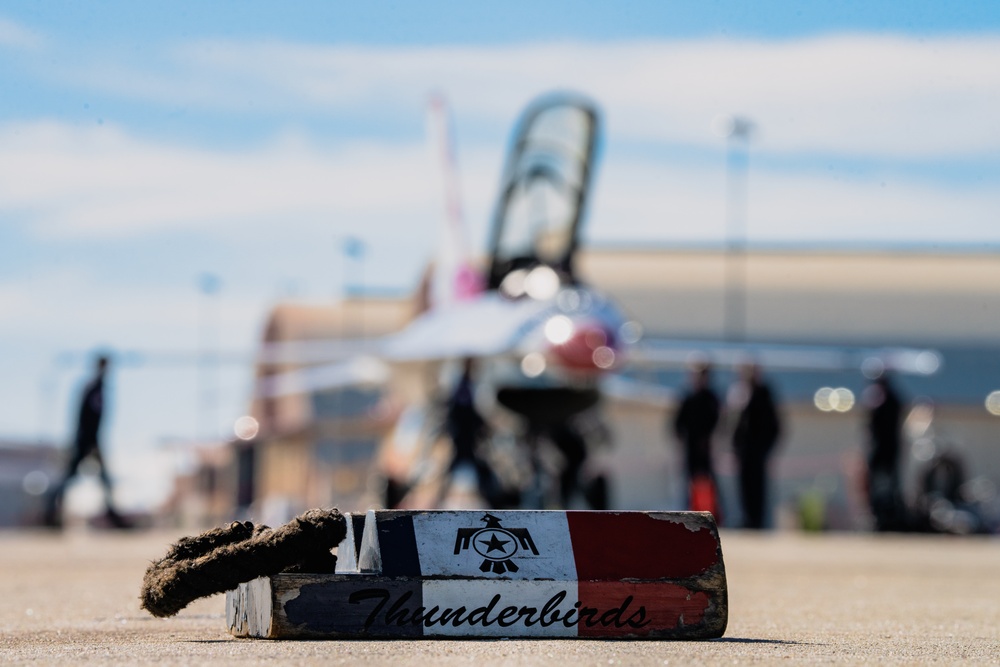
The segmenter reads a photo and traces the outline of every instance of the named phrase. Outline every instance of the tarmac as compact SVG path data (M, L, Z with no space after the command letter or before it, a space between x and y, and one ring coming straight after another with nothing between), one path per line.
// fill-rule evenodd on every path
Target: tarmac
M231 664L250 665L280 664L504 665L573 664L578 665L759 664L1000 664L1000 539L904 535L766 533L722 532L722 541L730 592L729 626L723 639L702 642L558 640L426 640L280 641L235 639L226 630L223 595L195 602L172 619L155 619L139 608L138 595L143 572L180 534L164 532L111 533L80 529L63 532L0 532L0 664Z

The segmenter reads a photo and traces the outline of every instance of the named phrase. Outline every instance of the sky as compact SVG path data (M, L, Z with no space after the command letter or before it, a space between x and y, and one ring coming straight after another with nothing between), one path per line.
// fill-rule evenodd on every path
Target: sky
M726 240L725 141L712 129L720 115L752 119L746 234L754 245L935 248L979 251L1000 249L1000 4L984 2L833 2L456 2L237 1L148 3L11 0L0 9L0 440L66 442L90 349L196 351L208 346L252 354L270 306L284 299L331 303L348 287L406 293L432 257L444 208L440 178L425 132L426 101L432 92L443 93L451 107L464 212L472 241L482 247L512 124L530 99L551 90L578 90L601 106L605 135L584 237L589 244L718 245ZM233 363L206 376L191 362L174 365L121 367L114 371L106 444L124 503L138 506L162 496L182 442L230 434L232 422L248 408L250 365ZM355 261L343 253L347 239L360 239L365 253Z

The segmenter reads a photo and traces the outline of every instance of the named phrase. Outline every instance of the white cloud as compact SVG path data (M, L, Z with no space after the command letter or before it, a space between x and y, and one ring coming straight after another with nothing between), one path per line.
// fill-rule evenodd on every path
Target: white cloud
M40 34L14 21L0 17L0 47L6 47L23 50L35 50L43 46L45 40Z
M16 336L22 340L59 340L66 350L85 350L97 345L107 344L122 348L137 347L174 351L192 350L197 345L199 324L199 296L193 286L188 290L172 285L150 285L121 280L110 282L97 277L94 271L72 267L38 268L29 275L12 278L0 282L0 326L6 336ZM254 349L256 326L266 307L265 297L253 297L231 291L224 295L222 317L218 323L221 339L244 351Z
M752 148L755 156L817 152L857 160L872 156L898 166L916 157L926 166L941 158L995 161L1000 139L991 111L1000 107L1000 68L993 66L1000 37L916 38L844 35L782 42L701 41L463 47L378 48L261 43L203 42L178 49L169 77L151 70L89 69L89 82L176 104L230 105L234 119L249 113L248 99L270 109L309 107L335 112L385 114L389 125L419 111L426 91L440 87L450 95L461 127L502 127L504 137L527 98L549 88L575 88L591 94L606 110L606 147L587 230L590 238L718 241L724 237L725 203L721 140L711 133L711 120L722 110L749 114L762 129ZM139 136L143 128L109 124L84 128L51 120L0 125L0 210L30 223L35 235L46 240L138 238L150 232L192 232L195 238L226 239L235 252L261 258L280 242L301 245L302 264L321 261L315 248L303 246L318 235L357 234L412 256L403 281L433 248L442 203L435 167L420 136L350 137L331 120L316 133L343 137L339 143L318 144L309 134L276 128L272 142L227 149ZM1000 229L994 222L998 196L991 184L908 180L898 172L846 181L791 166L766 168L755 160L751 179L749 225L750 240L998 241ZM484 238L505 146L495 141L459 144L464 203L474 240ZM687 161L683 152L693 145L719 157L716 165ZM269 270L294 277L289 261L269 258Z
M119 128L80 129L49 122L0 128L0 206L26 216L39 236L49 239L137 237L152 231L188 232L227 240L236 252L267 255L264 244L295 236L307 238L324 229L331 235L349 233L427 253L435 244L442 198L431 158L423 145L361 142L325 152L301 137L238 151L179 146L135 138ZM750 185L750 232L752 240L998 241L1000 233L994 219L1000 197L989 184L956 186L945 182L907 180L899 175L845 181L821 172L753 168ZM670 155L637 157L610 150L599 171L588 233L598 239L721 240L724 233L725 189L721 164L694 166ZM474 145L463 151L461 182L473 239L483 237L493 200L501 158L500 147Z
M752 186L749 217L752 235L764 240L781 240L790 238L803 241L866 240L905 243L949 243L964 244L1000 242L996 213L1000 208L1000 193L993 188L953 189L934 183L905 181L894 179L855 182L835 181L806 176L769 174L755 179Z
M384 228L416 210L435 211L426 178L428 159L424 146L355 144L324 154L297 141L238 151L208 150L140 140L115 127L81 129L50 122L12 125L0 130L0 205L29 213L42 234L53 237L80 235L128 236L156 230L187 228L230 232L255 220L292 225L326 218Z
M201 42L176 49L162 73L116 67L74 73L73 77L127 96L143 96L173 105L205 105L241 114L308 109L383 111L402 104L413 107L432 89L444 89L453 99L460 114L507 123L529 97L552 88L573 88L592 95L605 107L614 137L715 146L719 140L710 133L711 118L720 113L747 113L761 126L760 148L781 153L820 152L844 155L921 158L995 154L1000 148L1000 128L992 118L1000 103L1000 36L948 37L908 37L869 35L839 35L777 42L704 40L492 46L366 47L307 45L276 42Z
M800 242L999 243L1000 235L996 212L1000 210L1000 192L991 187L959 188L941 183L887 177L883 179L838 180L822 173L771 171L756 168L750 173L746 214L748 239L752 242ZM726 183L721 169L612 158L602 168L588 227L588 236L597 241L661 241L722 242L726 237Z

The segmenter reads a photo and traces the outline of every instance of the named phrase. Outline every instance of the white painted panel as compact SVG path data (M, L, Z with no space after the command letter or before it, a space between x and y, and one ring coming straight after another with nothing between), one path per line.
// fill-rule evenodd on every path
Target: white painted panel
M577 608L578 594L576 581L490 581L486 580L460 581L432 580L423 585L423 602L425 609L424 636L502 636L575 637L577 633Z
M477 513L467 512L437 512L413 515L413 523L422 576L456 576L516 579L548 579L576 581L576 568L565 512L503 511Z

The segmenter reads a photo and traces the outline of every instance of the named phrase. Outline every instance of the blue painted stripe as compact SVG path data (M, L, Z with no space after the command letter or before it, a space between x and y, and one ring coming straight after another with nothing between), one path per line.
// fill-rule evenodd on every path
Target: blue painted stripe
M360 556L361 546L364 529L365 519L365 513L353 513L349 516L352 523L354 538L355 557L357 561Z
M285 615L297 634L306 636L315 635L365 637L419 637L423 635L423 605L422 586L419 580L374 581L369 577L360 577L356 575L341 575L326 582L302 585L297 596L284 604Z
M412 513L403 511L381 511L376 513L378 539L382 562L382 576L391 577L419 577L421 573L420 563L414 530Z

